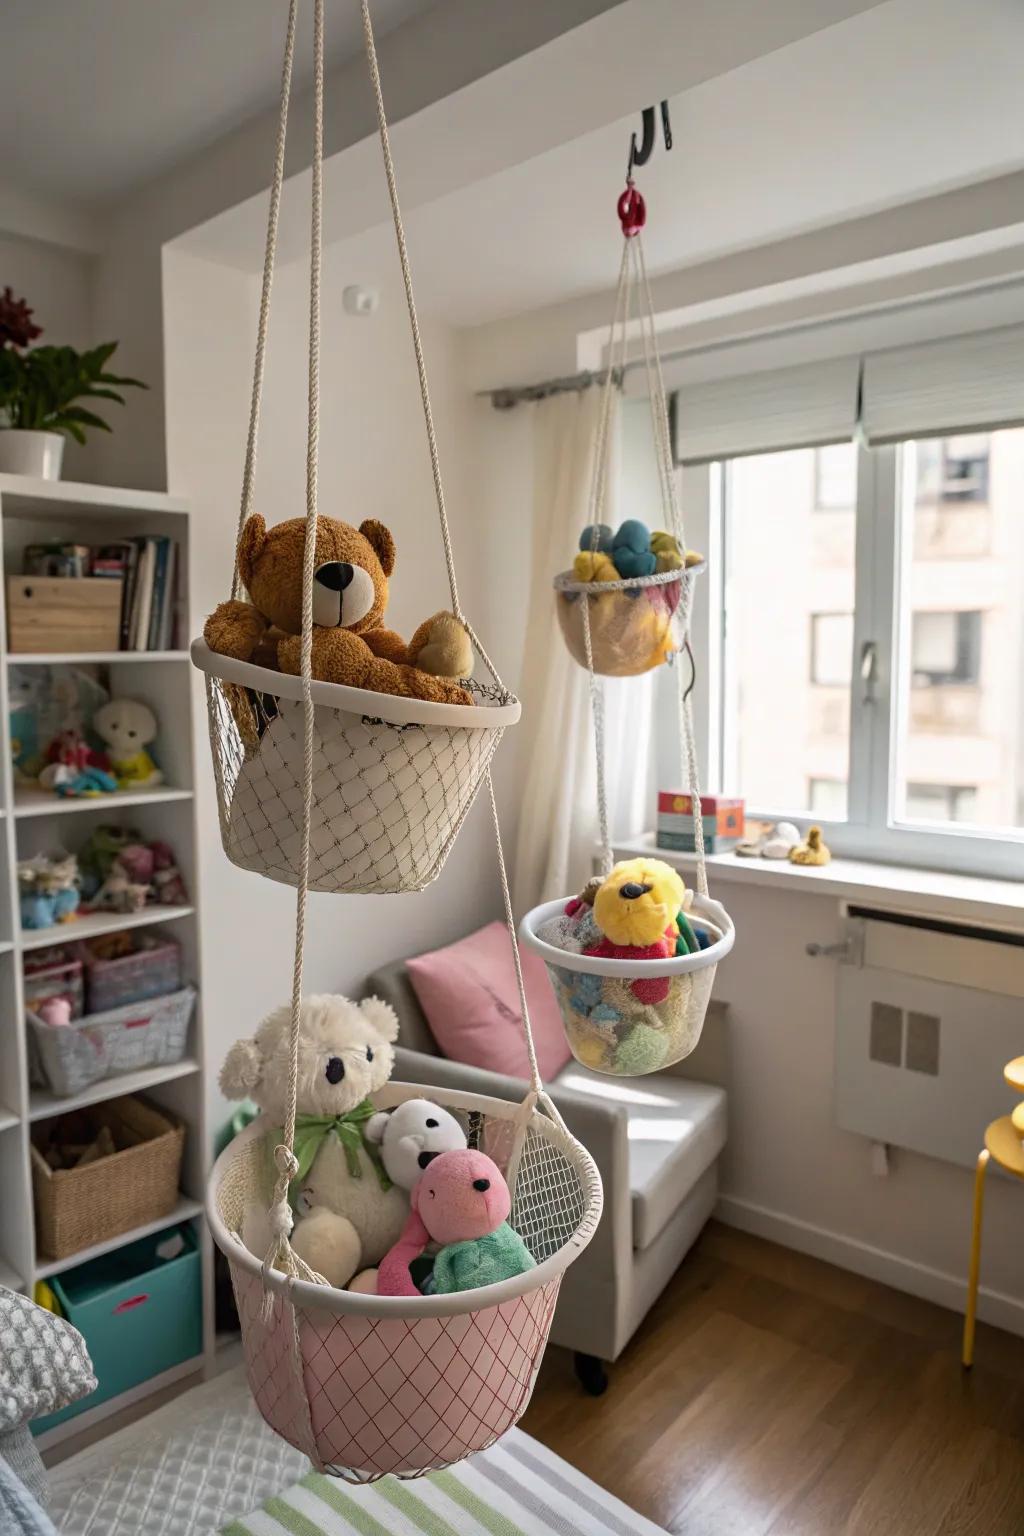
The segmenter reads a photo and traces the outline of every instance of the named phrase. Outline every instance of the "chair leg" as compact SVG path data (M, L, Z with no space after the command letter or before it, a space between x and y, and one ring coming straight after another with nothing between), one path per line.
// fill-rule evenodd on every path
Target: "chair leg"
M978 1158L976 1168L967 1303L963 1335L962 1362L965 1368L970 1368L973 1364L978 1285L979 1281L985 1177L989 1161L989 1152L983 1149Z
M574 1370L578 1381L588 1395L599 1396L607 1390L608 1378L604 1364L598 1357L580 1352L574 1352Z

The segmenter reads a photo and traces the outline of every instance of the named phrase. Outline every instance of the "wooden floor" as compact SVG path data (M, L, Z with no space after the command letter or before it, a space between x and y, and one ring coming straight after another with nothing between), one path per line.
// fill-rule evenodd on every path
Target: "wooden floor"
M611 1373L611 1384L602 1399L588 1399L573 1381L571 1355L550 1348L522 1427L596 1481L671 1532L687 1536L1024 1536L1024 1342L980 1325L976 1367L966 1375L959 1365L960 1320L954 1314L755 1238L712 1223Z

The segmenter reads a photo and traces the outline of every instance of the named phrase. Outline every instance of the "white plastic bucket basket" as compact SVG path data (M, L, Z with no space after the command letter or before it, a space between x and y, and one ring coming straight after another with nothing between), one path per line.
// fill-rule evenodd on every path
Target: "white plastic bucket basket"
M419 891L438 876L505 729L519 718L520 702L504 690L470 683L483 702L466 706L440 704L314 681L315 724L309 889L322 892L374 894ZM297 885L301 857L304 749L302 679L214 654L203 640L193 641L192 663L206 675L210 735L223 846L228 858L239 867L289 885Z
M536 1267L510 1280L466 1292L417 1298L369 1296L293 1279L273 1270L264 1278L260 1259L247 1250L238 1235L250 1205L267 1206L272 1196L262 1120L255 1122L224 1150L214 1167L206 1205L213 1236L229 1263L241 1324L249 1386L266 1422L322 1470L361 1483L389 1474L411 1477L442 1468L490 1445L519 1419L529 1401L550 1328L562 1275L593 1236L603 1207L600 1177L588 1153L554 1118L520 1104L446 1089L391 1083L373 1097L382 1109L426 1093L461 1119L470 1140L508 1172L514 1195L510 1219L537 1261ZM264 1314L265 1284L274 1297L268 1320ZM522 1150L514 1173L508 1163L517 1145Z
M584 608L589 622L593 672L609 676L636 676L656 668L679 650L684 640L684 616L689 610L689 589L694 577L706 567L702 563L680 571L630 579L623 582L579 582L571 570L554 577L557 612L562 635L573 659L585 669L588 665Z
M664 960L635 961L597 957L559 948L539 936L539 929L565 912L566 899L545 903L529 911L520 924L520 938L544 959L557 998L571 1052L583 1066L612 1075L636 1076L661 1069L689 1055L699 1042L718 962L731 951L736 933L731 919L722 904L696 894L687 915L710 934L711 945L695 953Z

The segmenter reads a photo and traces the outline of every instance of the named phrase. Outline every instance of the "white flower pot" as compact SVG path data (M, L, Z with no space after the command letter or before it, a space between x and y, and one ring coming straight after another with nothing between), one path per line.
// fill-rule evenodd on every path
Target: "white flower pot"
M60 478L65 439L63 433L7 428L0 430L0 472L28 476L56 481Z

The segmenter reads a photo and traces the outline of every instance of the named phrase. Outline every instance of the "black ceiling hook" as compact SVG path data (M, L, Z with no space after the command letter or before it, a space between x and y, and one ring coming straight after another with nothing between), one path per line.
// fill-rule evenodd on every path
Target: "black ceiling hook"
M643 110L642 117L643 138L638 148L635 131L631 136L631 140L627 175L631 175L634 166L644 166L650 158L655 146L656 127L655 108L651 106ZM665 149L670 150L673 144L668 100L661 100L660 107Z

